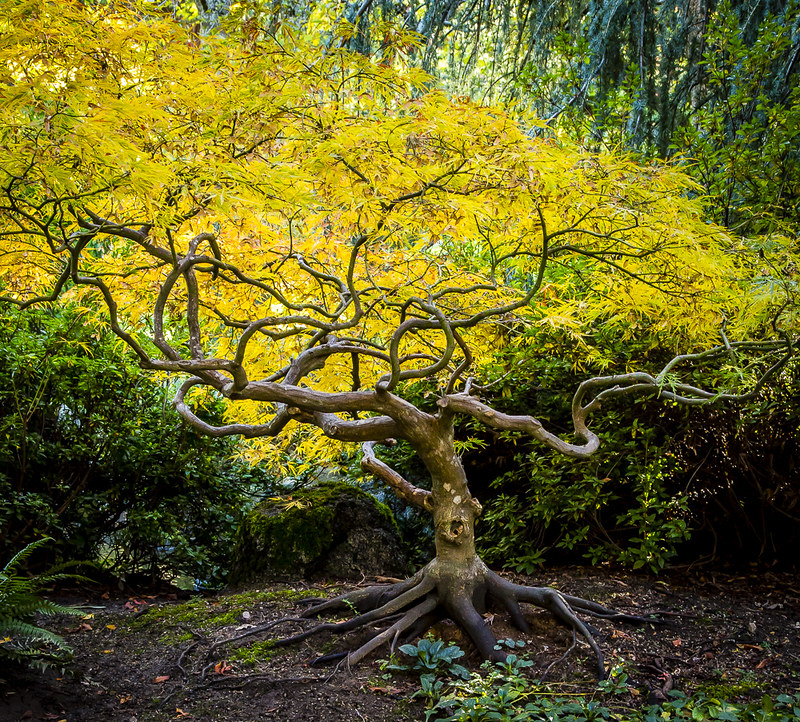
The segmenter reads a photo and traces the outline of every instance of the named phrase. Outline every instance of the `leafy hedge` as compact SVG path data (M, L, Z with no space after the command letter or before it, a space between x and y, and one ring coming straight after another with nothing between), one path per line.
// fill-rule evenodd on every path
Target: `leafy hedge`
M268 476L233 458L236 441L202 437L186 426L169 405L170 380L156 378L131 363L113 336L101 329L84 310L69 308L57 312L45 309L10 312L0 318L0 345L5 350L0 360L0 553L9 554L44 534L55 538L57 554L62 559L96 560L118 575L143 573L155 578L184 574L218 584L224 577L235 524L251 493L270 489ZM209 421L219 420L219 411L212 403L202 412Z

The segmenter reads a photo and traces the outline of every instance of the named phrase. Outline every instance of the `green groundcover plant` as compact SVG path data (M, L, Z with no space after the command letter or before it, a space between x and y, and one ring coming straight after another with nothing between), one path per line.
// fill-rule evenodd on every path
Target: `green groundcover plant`
M54 567L42 574L30 576L23 571L26 562L33 553L53 539L42 538L27 545L12 558L0 572L0 659L15 661L43 670L51 666L63 665L71 659L72 651L61 636L37 625L35 615L53 615L58 614L83 615L81 610L61 605L41 597L42 592L51 585L61 580L80 578L66 571L71 565L65 564Z
M608 678L599 682L593 693L566 694L540 680L531 680L527 672L533 663L519 652L525 642L508 639L499 639L498 648L507 647L510 652L504 662L485 662L480 671L462 674L460 664L454 674L451 668L452 661L464 655L456 645L425 639L417 645L404 645L399 649L405 659L392 661L382 665L385 670L420 672L420 688L414 696L426 702L425 721L430 722L588 722L613 719L617 722L658 722L716 720L731 722L795 722L800 719L800 694L781 694L747 702L730 702L699 691L689 695L675 689L669 693L670 699L663 704L632 707L622 702L630 691L624 665L613 668Z

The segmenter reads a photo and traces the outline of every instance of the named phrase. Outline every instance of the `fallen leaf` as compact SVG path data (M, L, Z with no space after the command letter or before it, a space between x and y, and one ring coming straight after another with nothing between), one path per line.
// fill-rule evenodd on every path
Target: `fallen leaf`
M170 679L170 675L162 675L156 677L153 682L157 684L165 682Z
M760 670L767 666L769 660L766 658L764 659L763 659L757 664L755 668Z
M672 645L675 647L680 647L682 643L682 642L681 638L677 638L673 640L672 641Z
M114 652L114 649L106 649L102 651L105 654L109 654Z
M83 623L75 627L65 629L65 633L72 634L77 633L83 631L92 631L92 627L87 623Z
M223 675L230 672L232 668L228 663L224 661L220 661L214 666L214 670L216 674Z
M386 686L388 687L374 686L368 686L368 689L373 692L385 694L390 695L399 694L402 690L398 687Z
M116 630L116 626L112 624L108 624L107 623L106 628L112 631Z

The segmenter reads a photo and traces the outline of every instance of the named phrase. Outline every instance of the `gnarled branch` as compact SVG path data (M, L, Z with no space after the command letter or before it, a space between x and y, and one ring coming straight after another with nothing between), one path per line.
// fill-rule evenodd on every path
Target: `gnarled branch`
M382 443L388 446L394 443L394 439L388 439L382 442L371 441L362 444L363 456L360 467L365 471L371 473L389 485L397 496L408 503L428 511L432 510L433 500L430 492L415 486L386 464L377 457L374 450L376 443Z

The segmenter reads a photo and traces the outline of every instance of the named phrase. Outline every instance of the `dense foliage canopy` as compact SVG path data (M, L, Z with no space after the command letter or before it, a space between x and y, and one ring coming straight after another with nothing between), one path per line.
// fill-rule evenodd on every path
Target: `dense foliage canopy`
M123 577L142 573L152 577L184 575L218 584L225 576L236 522L250 499L272 490L265 474L234 458L234 443L211 440L186 426L170 406L170 385L153 378L128 360L118 340L88 314L68 307L58 312L41 309L6 313L0 320L0 410L0 550L7 557L26 543L48 534L58 543L49 549L64 559L97 560L101 567ZM201 412L209 420L219 417L220 409L213 407Z

